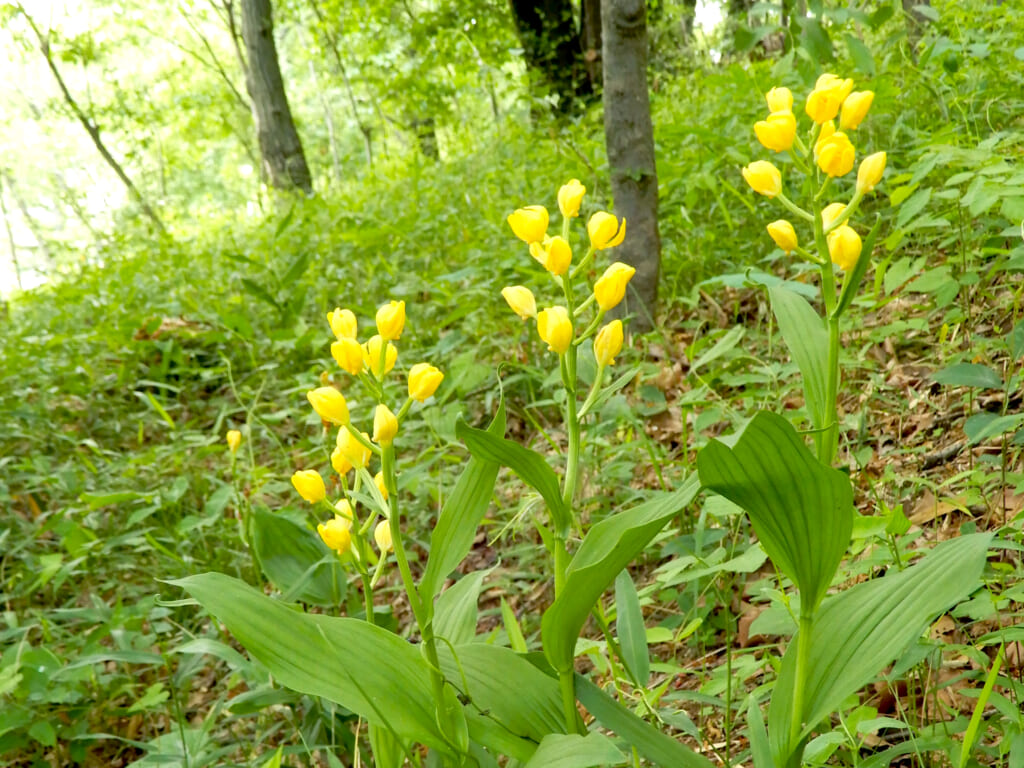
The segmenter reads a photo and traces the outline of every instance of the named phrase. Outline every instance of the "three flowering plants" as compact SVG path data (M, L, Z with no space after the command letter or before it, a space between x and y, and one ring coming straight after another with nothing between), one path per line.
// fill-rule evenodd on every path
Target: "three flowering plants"
M389 301L375 316L377 334L360 343L356 315L342 308L329 313L332 357L367 400L347 395L327 381L307 395L330 440L331 490L317 467L297 470L292 485L317 513L317 533L326 559L341 563L362 590L363 611L343 618L306 613L222 574L200 574L176 582L219 619L283 686L335 702L355 714L375 766L559 766L639 765L640 758L666 768L710 768L710 760L666 735L651 706L646 718L575 670L577 639L591 617L637 692L649 685L646 643L617 642L610 632L602 598L612 583L618 593L626 568L703 487L743 507L785 588L792 586L796 633L781 660L765 725L761 702L751 694L748 709L749 754L756 768L796 768L812 735L846 700L905 648L931 618L965 595L983 568L989 537L977 534L948 542L903 571L831 595L828 591L850 540L854 514L850 477L832 467L838 439L839 322L868 266L873 232L865 247L850 221L863 198L882 180L884 152L864 158L851 193L843 184L856 159L849 133L865 119L872 93L852 91L852 82L825 74L806 100L811 125L805 141L798 134L792 94L782 87L768 93L769 116L754 127L759 140L800 172L802 205L783 192L782 173L768 161L754 161L742 171L754 190L782 204L794 219L772 222L767 231L782 250L810 260L819 267L824 316L798 295L773 287L773 310L802 375L816 451L811 452L789 421L769 412L759 413L731 440L712 440L698 455L698 472L685 475L671 492L652 493L647 501L589 525L579 514L586 429L603 398L632 379L607 375L624 345L623 323L605 315L623 300L634 269L625 263L596 264L626 237L626 222L602 210L588 217L585 240L572 238L586 190L576 179L560 187L557 198L562 227L552 236L547 208L531 205L512 212L507 224L550 277L556 298L539 303L531 290L518 284L501 290L507 304L545 343L560 383L566 440L553 458L506 438L503 402L486 430L459 423L456 433L472 454L433 524L425 566L410 560L401 512L402 478L402 425L443 383L443 372L426 362L399 373L397 345L405 325L405 303ZM486 572L470 572L444 588L468 553L490 502L500 465L508 467L538 495L534 521L547 554L554 599L541 616L540 654L530 654L513 613L503 613L509 647L477 635L477 601ZM375 623L374 594L393 560L412 616L407 639ZM597 369L589 383L580 380L580 354L592 353ZM798 228L808 230L810 246L801 248ZM228 434L233 453L241 436Z

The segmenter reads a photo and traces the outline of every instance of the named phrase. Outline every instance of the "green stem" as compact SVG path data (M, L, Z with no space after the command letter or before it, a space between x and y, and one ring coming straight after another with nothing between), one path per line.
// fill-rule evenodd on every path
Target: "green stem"
M794 203L784 194L780 192L775 197L783 206L796 215L806 221L813 221L814 216Z
M578 733L577 726L577 720L578 714L576 706L576 702L574 680L574 671L571 667L570 669L559 671L559 679L563 709L566 726L566 733L570 734L574 734Z
M797 647L797 655L793 695L793 707L791 719L789 745L791 755L795 755L803 723L804 690L808 671L808 665L813 617L812 611L805 613L802 608L799 623L799 630L796 637Z
M823 262L820 267L822 295L829 338L827 373L827 385L824 405L827 411L824 424L818 425L824 430L816 433L815 440L819 460L830 467L835 457L838 441L837 402L839 377L839 319L833 316L837 301L836 284L819 207L816 201L814 218L815 242Z

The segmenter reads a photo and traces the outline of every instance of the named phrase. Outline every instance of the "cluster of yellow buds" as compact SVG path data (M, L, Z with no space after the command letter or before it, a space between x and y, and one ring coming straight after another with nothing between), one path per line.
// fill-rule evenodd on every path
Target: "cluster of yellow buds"
M589 219L587 225L589 247L584 257L573 268L573 254L569 239L569 226L573 217L577 219L586 189L577 179L572 179L558 190L557 199L563 221L561 235L548 236L549 214L545 206L533 205L518 209L508 216L508 222L514 234L528 245L531 256L549 272L565 293L568 306L557 305L538 310L535 297L529 289L521 285L504 287L501 294L515 313L525 321L535 319L539 337L557 354L564 355L573 346L594 335L594 353L600 367L611 364L623 346L622 321L614 320L593 334L605 312L614 308L623 300L628 283L635 273L635 268L622 262L612 263L594 283L587 298L577 306L573 304L572 280L582 274L586 277L586 269L597 252L612 248L622 243L626 232L626 222L605 211L596 212ZM576 323L579 316L590 303L596 303L599 309L597 317L581 334L577 334Z
M368 468L373 457L381 458L382 468L373 479L371 497L377 501L377 508L364 524L360 526L352 501L344 497L331 507L333 518L319 524L317 530L324 543L341 556L350 552L359 560L359 550L353 547L353 532L360 542L379 513L382 519L374 527L373 537L382 556L394 547L390 528L388 500L390 494L385 468L389 459L393 461L393 444L402 420L414 402L423 402L433 396L445 376L436 366L423 362L412 365L406 377L407 398L397 413L385 404L385 379L397 364L398 350L393 342L400 339L406 322L405 301L391 301L378 309L375 317L376 333L363 343L358 342L358 321L352 310L337 308L326 315L335 339L331 346L331 354L339 366L363 386L377 402L373 412L372 435L353 426L346 396L333 385L326 384L307 392L307 399L326 427L338 427L330 459L344 492L349 494L348 475L355 470L356 476L351 492L358 492L362 477L369 478ZM297 492L310 504L326 504L327 487L319 471L308 469L295 472L291 480Z
M832 180L849 174L855 165L856 151L848 132L856 130L865 119L874 99L873 91L853 91L854 81L823 73L807 98L804 111L812 122L808 143L804 143L798 134L796 117L793 112L793 93L786 87L774 87L765 95L770 115L754 125L755 135L763 146L777 153L786 153L797 168L809 174L813 172L825 175L818 198L824 193ZM865 196L880 182L886 166L886 152L878 152L865 157L860 163L853 195L848 203L832 203L820 211L820 229L815 228L816 235L822 235L827 246L829 260L845 271L851 271L859 260L862 247L860 236L847 222ZM758 160L741 169L743 177L755 192L778 201L802 219L816 226L815 215L802 209L785 196L781 171L771 162ZM795 251L824 264L824 253L819 258L802 250L793 223L781 218L767 226L768 233L777 246L787 254Z

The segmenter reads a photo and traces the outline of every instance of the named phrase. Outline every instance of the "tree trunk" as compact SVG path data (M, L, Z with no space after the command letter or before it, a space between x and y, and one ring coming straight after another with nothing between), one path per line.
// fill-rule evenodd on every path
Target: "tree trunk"
M286 191L298 189L308 194L312 192L311 176L286 97L273 35L272 9L269 0L243 0L241 4L242 35L246 51L246 86L251 101L263 165L271 186Z
M910 44L910 50L913 60L917 62L917 46L920 41L923 34L924 25L928 22L928 18L914 7L918 5L930 6L930 0L902 0L902 6L906 20L908 40Z
M534 75L533 80L545 82L558 99L557 110L566 116L578 111L581 101L593 93L593 84L588 75L580 33L577 29L573 14L572 0L510 0L510 6L528 70Z
M592 88L595 90L601 85L603 76L602 55L601 0L581 0L581 38L583 53L583 60L586 72Z
M604 83L604 122L615 214L626 218L628 225L625 241L615 251L615 258L634 266L638 271L630 283L623 311L634 314L633 329L641 332L652 329L656 310L660 260L660 239L657 216L658 191L647 77L647 50L646 9L644 0L602 0Z
M17 248L11 225L9 219L4 194L4 189L3 182L5 177L2 171L0 171L0 212L3 218L7 236L10 256L15 272L17 286L19 290L23 289L21 270L17 255Z

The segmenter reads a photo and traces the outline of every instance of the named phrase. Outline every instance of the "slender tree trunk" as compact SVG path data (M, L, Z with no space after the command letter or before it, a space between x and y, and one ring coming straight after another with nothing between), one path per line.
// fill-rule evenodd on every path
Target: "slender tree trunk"
M0 213L2 213L8 241L11 261L14 267L17 285L19 290L23 289L21 270L17 255L17 249L15 240L9 218L5 200L3 182L5 178L5 174L0 173Z
M55 263L53 255L42 230L36 221L32 216L27 203L20 193L10 172L6 169L0 167L0 178L6 185L20 212L25 223L36 242L44 258L48 269L53 269Z
M923 34L924 25L928 22L928 18L914 7L918 5L930 5L930 0L902 0L902 6L906 20L908 41L910 42L911 55L916 62L917 58L917 46L920 41Z
M593 89L597 89L603 81L602 48L601 0L581 0L581 38L584 64L588 78Z
M635 267L636 274L630 283L623 311L634 314L633 330L644 331L653 327L657 301L660 260L660 239L657 216L658 191L647 77L647 51L646 8L644 0L602 0L604 81L604 122L615 214L626 218L628 224L625 242L615 250L615 257Z
M123 168L111 154L103 142L98 125L85 114L69 91L52 56L48 38L44 36L26 10L19 3L18 8L31 27L38 41L39 47L67 105L86 131L97 150L128 190L129 194L139 205L143 211L161 233L167 233L160 219L133 183Z
M252 105L262 159L271 185L280 190L301 190L309 195L312 191L311 176L286 96L273 34L272 8L269 0L241 0L242 34L247 56L246 85Z

